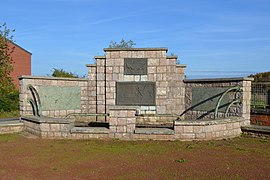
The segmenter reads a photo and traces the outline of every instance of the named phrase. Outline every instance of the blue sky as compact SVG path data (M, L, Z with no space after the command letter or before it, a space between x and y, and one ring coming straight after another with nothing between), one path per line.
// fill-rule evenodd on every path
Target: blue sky
M32 53L32 75L39 76L50 74L53 68L62 68L80 75L88 74L85 64L93 63L93 57L97 55L104 55L103 48L108 46L111 40L120 41L122 37L127 40L131 39L136 42L136 47L169 47L169 53L177 54L182 64L187 64L186 74L188 78L219 77L235 77L246 76L252 73L270 71L270 0L165 0L57 0L6 0L1 2L0 11L0 23L7 22L8 27L17 30L14 34L16 43Z

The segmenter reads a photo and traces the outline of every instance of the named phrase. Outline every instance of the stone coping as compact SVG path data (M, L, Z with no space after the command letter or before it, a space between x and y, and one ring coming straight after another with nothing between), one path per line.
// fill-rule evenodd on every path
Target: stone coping
M208 78L204 79L185 79L184 82L187 83L196 83L211 82L224 82L239 81L253 81L254 79L255 78L243 77L237 77L233 78L216 78L206 79Z
M106 56L94 56L95 59L106 59Z
M89 134L109 134L109 129L104 127L74 127L71 129L71 133Z
M174 131L174 130L167 128L136 128L134 132L136 133L134 134L164 134L171 135L175 134Z
M166 56L167 59L177 59L179 57L176 55L172 56Z
M72 78L56 77L40 76L22 76L18 77L20 79L18 80L25 79L36 79L51 80L58 80L73 81L88 81L88 79L80 78Z
M225 118L223 119L207 120L184 120L180 121L178 120L174 122L174 125L177 126L206 126L211 125L224 124L236 122L242 122L245 120L242 118Z
M136 116L147 117L179 117L179 115L177 114L158 114L154 113L156 114L139 114Z
M251 131L256 132L269 133L270 135L270 126L265 126L251 125L246 125L248 126L243 126L240 128L244 131Z
M176 64L176 68L186 68L188 66L185 64Z
M0 118L0 122L5 121L14 121L19 120L19 117L14 117L12 118Z
M21 120L24 120L38 123L42 123L57 124L69 124L75 121L75 119L73 118L63 119L65 118L55 118L43 116L39 117L35 116L23 116L22 115Z
M8 121L0 122L0 127L7 126L18 126L25 125L23 123L18 120L16 121Z
M186 68L187 66L186 64L176 64L176 68ZM86 67L96 67L96 64L86 64ZM168 58L168 56L167 56L167 59L170 59L170 58ZM177 57L176 57L177 58ZM171 59L172 59L172 58Z
M96 67L96 64L86 64L86 67Z
M162 47L159 47L155 48L106 48L102 49L106 52L107 51L166 51L167 53L168 49L169 48Z
M115 105L117 106L111 106L110 105L109 110L136 110L140 108L137 106L119 106Z

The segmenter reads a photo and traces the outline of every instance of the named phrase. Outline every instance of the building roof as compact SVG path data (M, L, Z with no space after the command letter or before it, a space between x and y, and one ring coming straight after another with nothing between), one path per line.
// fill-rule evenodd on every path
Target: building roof
M20 46L14 42L10 41L9 42L11 43L22 50L31 55L32 55L32 53L25 49Z

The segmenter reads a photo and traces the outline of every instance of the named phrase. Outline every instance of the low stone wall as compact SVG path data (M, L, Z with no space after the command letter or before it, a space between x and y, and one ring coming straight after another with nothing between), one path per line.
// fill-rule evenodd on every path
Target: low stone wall
M25 131L29 133L33 134L42 138L66 138L70 137L70 131L74 126L74 119L62 119L43 117L22 117L21 119L24 123L25 127Z
M249 125L247 126L242 126L241 129L244 135L251 137L257 137L265 139L270 139L270 126L263 126L253 125Z
M169 127L173 127L174 122L177 118L175 114L175 116L171 115L160 115L154 114L156 115L141 115L136 117L136 126L139 127Z
M27 76L19 76L20 84L20 112L21 116L26 116L33 115L32 108L29 102L28 103L28 98L32 98L31 92L26 88L30 84L37 89L38 92L41 97L42 111L42 116L54 117L58 118L59 117L64 117L69 114L74 113L89 113L88 84L88 79L70 78L41 77ZM75 97L79 99L74 99L74 96L69 98L73 98L70 103L67 102L69 97L65 98L64 95L68 96L68 93L73 93L77 93ZM54 97L56 91L59 91L59 97ZM67 107L62 103L66 100ZM43 94L41 90L47 93ZM64 90L67 92L60 92Z
M109 129L104 127L74 127L74 120L70 119L41 118L33 117L23 117L25 127L25 131L43 138L48 138L59 139L63 138L74 139L102 139L113 138L125 140L182 140L186 141L195 140L211 140L216 139L231 138L239 136L241 133L241 127L244 123L244 118L233 118L216 120L200 121L175 121L174 125L174 129L158 128L135 128L136 117L135 115L136 109L132 108L133 107L127 108L116 107L111 109L110 108Z
M8 123L0 124L0 134L5 134L18 133L23 131L24 129L24 124L22 123L10 123L6 122Z
M243 117L245 121L244 122L245 126L250 124L250 110L251 88L251 81L253 81L253 78L215 78L213 79L202 79L184 80L185 86L185 111L181 115L181 119L186 120L191 119L189 120L204 119L214 119L214 113L216 105L218 100L226 90L230 88L238 86L241 89L235 95L233 91L227 94L228 103L233 101L236 96L241 102L236 105L232 105L229 111L228 115L231 116ZM219 111L217 115L219 119L225 117L225 109L227 105L224 104L220 109L224 109ZM196 92L199 92L198 97L201 101L199 102L195 102L196 96ZM214 96L213 93L221 93ZM202 100L203 96L205 100Z
M241 127L244 123L244 119L242 118L230 118L226 119L215 120L197 121L175 121L175 128L174 126L175 134L175 139L194 140L206 140L219 139L236 137L240 135L241 133Z

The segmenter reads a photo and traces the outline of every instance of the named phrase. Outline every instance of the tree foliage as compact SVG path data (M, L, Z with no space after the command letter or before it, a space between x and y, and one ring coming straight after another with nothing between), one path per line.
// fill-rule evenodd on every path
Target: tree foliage
M109 45L109 48L133 48L136 44L135 42L131 40L127 41L125 41L122 37L122 40L118 43L114 41L111 41Z
M71 72L68 72L62 69L59 69L53 68L52 76L55 77L60 77L73 78L77 78L80 77L76 74Z
M270 82L270 70L269 72L264 72L255 74L255 75L252 74L248 77L253 77L254 78L254 82Z
M16 91L6 94L4 94L0 95L0 114L2 111L6 112L15 111L19 109L19 91L16 90Z
M13 37L12 32L16 31L8 29L5 22L0 27L0 112L5 111L14 111L18 110L19 106L19 93L15 86L11 77L10 78L10 74L13 70L12 62L12 57L11 55L14 51L15 46L13 44Z
M13 53L15 46L9 46L9 44L12 45L13 39L13 35L10 34L16 30L11 30L7 28L6 23L5 23L1 25L0 26L0 85L1 83L0 90L0 94L7 94L15 91L15 89L16 89L11 77L10 78L10 74L13 70L11 53L12 54Z

